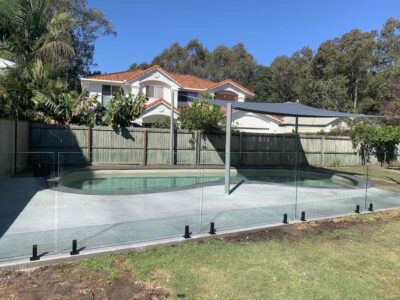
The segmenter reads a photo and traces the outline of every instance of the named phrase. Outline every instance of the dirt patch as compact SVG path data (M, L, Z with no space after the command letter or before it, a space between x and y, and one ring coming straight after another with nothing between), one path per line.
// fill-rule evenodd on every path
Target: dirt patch
M334 218L326 220L312 221L284 226L276 227L239 234L235 234L219 238L221 240L233 242L242 242L265 241L274 239L295 238L309 234L313 234L314 235L329 231L335 231L333 230L354 227L361 227L366 223L372 223L385 222L391 220L400 220L400 210L392 210L388 211L371 214Z
M39 268L32 271L16 272L3 273L0 280L0 299L22 299L26 300L47 299L114 299L122 300L129 299L168 299L172 291L156 282L145 282L137 280L132 276L131 271L126 269L125 262L118 260L115 262L122 267L122 275L112 278L103 272L99 271L94 272L87 269L72 267L65 265Z

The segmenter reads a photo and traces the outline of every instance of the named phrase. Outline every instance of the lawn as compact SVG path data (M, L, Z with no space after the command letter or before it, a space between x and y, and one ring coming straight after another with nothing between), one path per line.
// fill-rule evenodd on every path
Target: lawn
M376 166L369 166L368 169L368 177L376 187L396 192L400 192L400 168L388 168ZM341 172L355 175L359 175L365 177L367 176L367 168L362 166L354 166L350 167L338 167L326 168Z
M400 215L400 210L389 211L279 227L256 232L197 242L193 242L125 254L102 256L65 265L51 267L34 271L24 275L14 276L12 272L6 276L10 277L6 290L0 287L0 293L13 291L18 287L22 289L30 289L29 280L23 277L29 275L36 288L44 281L57 278L61 290L66 290L67 280L71 290L82 289L77 295L82 295L88 291L102 299L96 289L104 285L106 290L114 286L119 292L131 296L137 292L137 299L164 299L168 297L186 299L363 299L400 298ZM94 284L87 281L94 276L106 277L106 282L97 278ZM124 282L132 283L125 286L120 285ZM57 289L57 284L53 284L53 291ZM38 279L41 273L44 279ZM120 295L117 299L126 299ZM78 283L74 283L75 277Z

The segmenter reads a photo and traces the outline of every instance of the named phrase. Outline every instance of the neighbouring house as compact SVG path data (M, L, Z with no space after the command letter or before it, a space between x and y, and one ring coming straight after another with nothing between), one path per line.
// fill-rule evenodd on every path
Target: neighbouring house
M4 75L7 69L14 66L15 64L15 63L5 59L0 58L0 76Z
M180 109L189 105L190 101L202 92L213 94L215 99L242 102L252 99L256 94L234 81L229 79L219 82L215 82L190 75L180 74L170 72L157 65L146 69L134 70L89 76L81 79L82 89L88 90L91 95L97 95L100 102L106 106L111 99L116 89L122 87L126 94L142 94L148 97L144 112L140 119L134 121L135 125L147 127L170 118L171 112L171 103L173 103L174 115L175 120L179 115ZM240 111L233 111L232 120L236 129L240 131L258 133L283 133L292 132L293 123L290 117L283 117ZM335 120L322 120L312 119L311 124L301 128L301 132L309 131L316 132L323 130L328 131L336 125ZM313 122L320 124L314 127ZM307 120L307 124L311 121Z
M299 117L299 124L298 131L301 133L312 133L325 132L329 132L333 129L349 130L350 128L348 120L340 118L303 118ZM284 117L284 123L280 124L282 133L287 132L287 133L295 131L295 117Z

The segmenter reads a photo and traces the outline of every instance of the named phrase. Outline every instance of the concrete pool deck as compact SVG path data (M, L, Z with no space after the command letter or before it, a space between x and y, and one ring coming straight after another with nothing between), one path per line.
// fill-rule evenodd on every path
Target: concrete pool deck
M361 188L341 189L298 187L297 192L295 187L282 184L249 184L245 182L237 187L231 195L225 195L223 185L208 186L176 191L146 194L126 195L90 195L61 192L46 188L45 178L20 177L0 179L0 218L0 260L8 260L18 257L30 256L32 244L38 244L39 254L44 252L57 253L69 251L73 239L78 239L78 247L89 249L108 247L116 245L181 237L184 231L184 226L188 225L194 234L207 233L211 221L219 231L281 223L284 213L288 214L289 222L294 220L297 194L297 220L302 211L306 211L306 218L314 218L353 213L357 204L363 209L366 203L374 203L375 210L400 206L399 194L372 187L368 188L366 197L366 190Z

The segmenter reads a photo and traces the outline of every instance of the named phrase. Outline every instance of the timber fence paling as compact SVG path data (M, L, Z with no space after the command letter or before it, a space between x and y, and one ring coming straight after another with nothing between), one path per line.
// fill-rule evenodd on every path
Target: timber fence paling
M0 176L10 176L36 163L57 163L65 165L110 164L168 165L170 157L169 136L169 129L145 128L134 127L124 128L117 128L98 126L92 128L85 126L67 126L43 124L0 119L1 140L0 145ZM233 166L283 166L290 167L294 165L295 157L296 141L299 141L299 165L330 166L346 166L361 165L362 161L358 151L354 149L350 138L341 136L320 136L302 135L298 138L290 134L286 135L239 132L234 132L232 136L231 159ZM223 165L225 157L225 134L205 134L200 131L175 130L175 163L179 165ZM379 164L372 154L371 159L371 164ZM48 153L48 155L33 155L34 152Z
M0 144L0 177L11 176L23 169L27 168L29 145L29 122L25 121L18 121L14 120L0 119L0 131L1 135Z
M70 154L64 153L64 163L79 163L83 161L95 164L129 164L152 165L169 165L170 153L169 129L145 128L134 127L124 128L117 128L98 126L91 128L84 126L62 126L38 124L32 124L31 147L33 151L74 152ZM355 150L349 137L315 136L302 135L298 138L291 134L287 135L255 133L235 132L232 136L232 166L294 166L296 143L299 142L299 164L304 165L328 166L335 165L358 165L362 163L359 153ZM225 134L205 134L199 131L175 130L175 163L179 165L223 165L225 156Z

